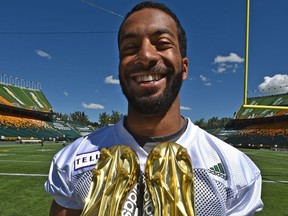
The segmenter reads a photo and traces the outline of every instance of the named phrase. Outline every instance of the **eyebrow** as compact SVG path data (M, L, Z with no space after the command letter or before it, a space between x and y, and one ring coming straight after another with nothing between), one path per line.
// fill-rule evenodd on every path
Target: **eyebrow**
M173 37L175 37L175 34L167 28L161 28L159 29L158 29L154 32L151 34L154 36L165 34L167 34ZM138 35L134 32L131 32L124 35L125 36L120 37L119 43L120 43L124 40L131 38L136 38L137 36ZM176 37L177 39L177 36Z
M156 29L158 30L154 32L153 35L155 35L168 34L174 37L174 33L167 28L163 28L159 29Z
M125 36L120 37L119 42L119 44L124 40L131 38L136 38L136 33L131 32L124 35Z

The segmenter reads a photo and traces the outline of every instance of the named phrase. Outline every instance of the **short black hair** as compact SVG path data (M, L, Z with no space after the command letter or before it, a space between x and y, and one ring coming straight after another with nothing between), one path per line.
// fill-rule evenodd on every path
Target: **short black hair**
M182 58L186 57L187 55L187 40L185 31L182 26L180 22L175 13L170 10L165 4L151 1L146 1L144 2L138 3L136 6L132 8L130 12L127 13L121 25L120 26L118 33L118 45L119 47L120 37L120 32L122 28L123 25L129 16L130 16L135 12L139 11L146 8L151 8L158 9L166 13L171 16L171 18L175 21L177 28L180 51Z

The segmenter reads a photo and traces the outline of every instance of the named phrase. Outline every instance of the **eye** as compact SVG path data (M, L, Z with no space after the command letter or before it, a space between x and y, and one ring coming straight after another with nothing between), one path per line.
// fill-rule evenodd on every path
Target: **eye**
M130 55L135 54L138 50L139 49L137 45L133 44L127 44L123 46L120 50L121 55Z
M155 46L156 46L157 50L161 50L159 51L169 49L173 47L173 45L170 41L164 40L160 40L162 41L158 41Z

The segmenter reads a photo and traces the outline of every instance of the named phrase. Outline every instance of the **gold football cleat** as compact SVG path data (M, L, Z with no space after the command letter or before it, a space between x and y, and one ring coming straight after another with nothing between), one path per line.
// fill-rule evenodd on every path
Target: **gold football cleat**
M130 191L136 183L139 178L140 171L139 160L137 155L130 147L123 145L112 146L108 149L105 148L101 149L101 155L94 169L92 170L93 176L91 184L88 195L86 199L85 205L83 210L81 216L116 216L121 215L122 207Z
M175 143L169 142L164 142L156 145L149 155L147 161L145 171L145 178L149 191L150 191L154 207L154 215L161 216L195 216L194 199L194 184L192 164L187 150L183 147Z

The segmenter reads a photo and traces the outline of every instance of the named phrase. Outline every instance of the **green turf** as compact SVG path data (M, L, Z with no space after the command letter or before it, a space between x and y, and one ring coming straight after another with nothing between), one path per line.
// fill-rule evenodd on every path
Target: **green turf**
M275 151L267 150L260 150L242 149L256 164L259 168L261 170L263 182L262 193L262 199L264 203L264 207L263 211L257 214L257 216L269 216L273 215L278 216L288 216L288 162L288 152Z
M44 191L44 184L47 178L46 176L10 176L1 174L0 177L0 215L3 216L44 216L49 215L49 208L52 198ZM18 144L0 145L0 173L34 174L48 174L51 160L54 154L63 147L59 142L58 144L47 144L42 148L40 144Z
M48 215L50 205L52 198L46 194L43 185L47 178L46 176L12 176L0 174L0 216L43 216ZM288 209L287 205L288 195L288 183L279 183L282 181L288 181L288 152L277 152L265 150L254 150L242 149L257 165L261 169L263 180L263 189L262 196L265 206L263 211L257 214L257 216L288 216ZM50 163L54 154L63 147L61 143L55 144L45 144L43 148L38 144L0 144L0 173L44 174L48 174Z

